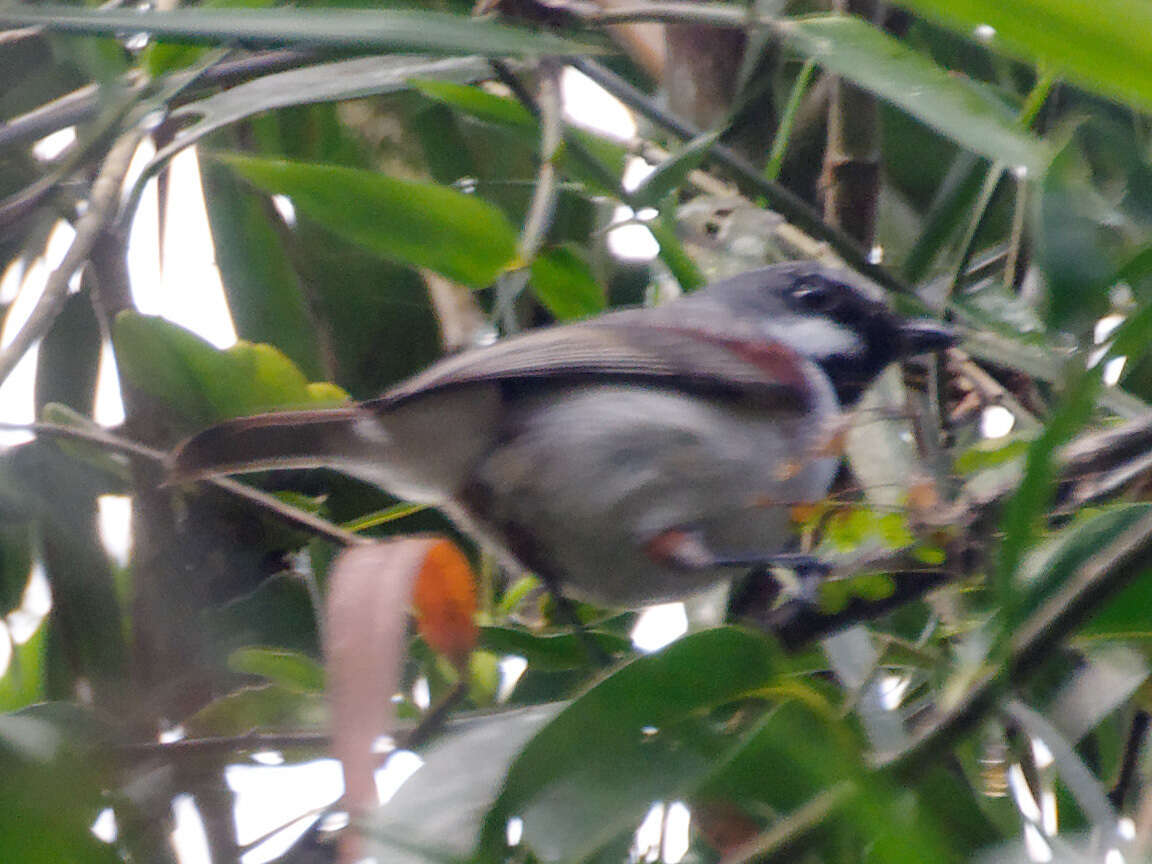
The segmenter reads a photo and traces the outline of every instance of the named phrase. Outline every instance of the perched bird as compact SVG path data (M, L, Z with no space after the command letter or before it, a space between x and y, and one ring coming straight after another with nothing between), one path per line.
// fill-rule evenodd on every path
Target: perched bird
M952 331L932 321L903 319L886 308L878 289L855 275L805 261L740 274L658 307L617 311L592 319L528 332L444 359L376 399L349 407L276 413L227 421L188 440L173 454L173 480L273 468L330 467L378 485L398 497L435 506L511 563L537 573L552 590L602 605L633 607L685 597L730 577L734 567L771 562L788 547L792 506L826 496L839 462L830 442L843 413L890 362L953 344Z

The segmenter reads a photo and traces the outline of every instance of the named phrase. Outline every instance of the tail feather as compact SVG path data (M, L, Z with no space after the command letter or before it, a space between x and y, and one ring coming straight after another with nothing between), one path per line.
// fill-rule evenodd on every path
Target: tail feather
M329 464L343 456L357 452L355 424L360 412L354 407L322 410L290 411L233 419L212 427L188 439L175 450L169 461L169 482L185 482L213 475L238 473L275 468L305 468Z

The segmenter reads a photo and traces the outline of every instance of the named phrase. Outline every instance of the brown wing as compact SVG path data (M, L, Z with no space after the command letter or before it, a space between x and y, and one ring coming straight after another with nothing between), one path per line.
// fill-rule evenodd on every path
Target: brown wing
M659 386L675 381L677 386L743 397L803 410L813 397L813 376L822 373L788 347L777 342L730 338L691 328L655 325L636 326L625 313L571 325L537 330L503 340L491 346L448 357L366 405L387 408L432 391L479 382L523 383L553 381L571 384L594 378L636 382Z

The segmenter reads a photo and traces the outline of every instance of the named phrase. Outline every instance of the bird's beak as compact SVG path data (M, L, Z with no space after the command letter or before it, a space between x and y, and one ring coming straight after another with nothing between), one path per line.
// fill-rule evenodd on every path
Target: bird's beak
M900 347L899 355L909 357L924 353L940 351L955 345L959 340L959 335L952 329L931 319L915 319L904 322L901 326L899 332Z

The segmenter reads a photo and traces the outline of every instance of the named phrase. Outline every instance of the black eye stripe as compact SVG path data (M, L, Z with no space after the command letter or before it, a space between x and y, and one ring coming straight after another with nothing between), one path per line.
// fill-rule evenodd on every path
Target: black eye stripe
M822 313L832 310L839 304L841 297L841 292L837 290L839 286L820 280L800 280L789 293L789 299L791 303L798 311Z

